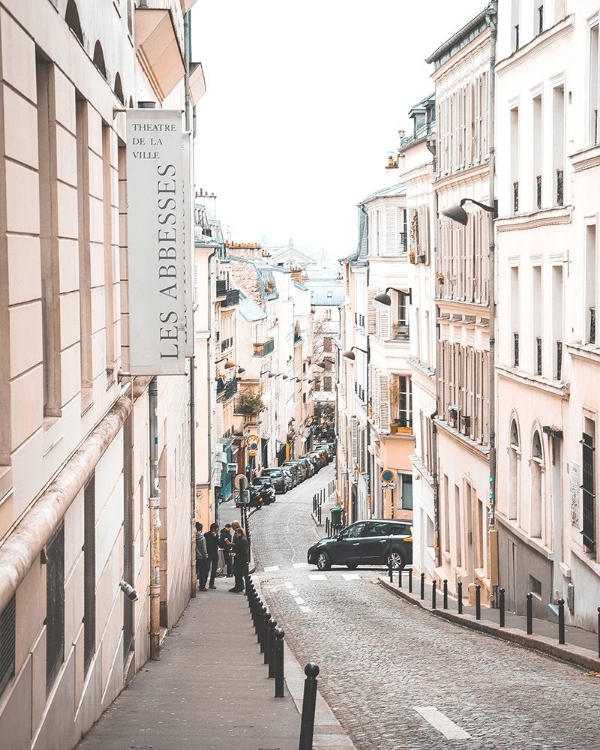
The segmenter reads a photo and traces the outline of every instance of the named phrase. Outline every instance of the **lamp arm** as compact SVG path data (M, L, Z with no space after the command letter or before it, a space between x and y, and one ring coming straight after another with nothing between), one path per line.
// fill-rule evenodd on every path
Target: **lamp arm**
M465 202L469 202L473 203L484 210L493 214L496 215L497 207L495 206L489 206L482 203L471 198L462 198L460 201L460 206L464 206Z

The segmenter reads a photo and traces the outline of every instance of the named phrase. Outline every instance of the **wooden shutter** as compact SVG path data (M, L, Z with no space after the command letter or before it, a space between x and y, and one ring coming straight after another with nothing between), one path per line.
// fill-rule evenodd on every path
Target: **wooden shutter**
M367 293L367 333L370 335L376 335L377 317L377 312L375 306L374 298L376 293L376 290L372 288L368 288Z
M389 256L396 256L398 253L398 241L397 218L397 208L394 206L385 206L385 244L384 255Z
M379 375L379 399L380 403L379 414L379 420L382 430L389 431L390 419L390 399L389 376L388 374L384 373Z
M358 445L358 428L357 421L356 417L352 417L351 422L351 433L352 453L352 457L355 464L357 463Z
M390 340L391 336L391 321L390 308L386 306L382 310L378 311L379 325L379 329L378 336L383 340Z

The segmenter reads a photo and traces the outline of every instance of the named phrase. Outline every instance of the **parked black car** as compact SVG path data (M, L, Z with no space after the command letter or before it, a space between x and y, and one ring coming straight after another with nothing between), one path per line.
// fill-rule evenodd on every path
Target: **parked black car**
M309 564L316 564L319 570L327 570L333 565L346 565L350 570L360 565L389 565L390 560L394 569L402 568L412 563L412 522L397 520L371 520L369 521L359 521L349 526L336 536L323 539L308 549L307 558Z
M293 460L291 461L287 461L282 464L282 466L291 470L295 474L296 480L296 484L300 484L307 477L307 473L305 468L297 461Z
M264 468L261 473L261 478L269 478L271 481L276 492L285 493L287 490L285 476L283 472L283 469L274 467L275 468Z

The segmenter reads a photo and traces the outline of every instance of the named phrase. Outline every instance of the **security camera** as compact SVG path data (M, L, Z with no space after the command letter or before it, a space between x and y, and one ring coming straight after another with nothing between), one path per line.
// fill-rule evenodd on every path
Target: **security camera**
M137 601L139 597L138 593L132 585L123 580L121 580L119 585L121 589L128 597L132 601Z

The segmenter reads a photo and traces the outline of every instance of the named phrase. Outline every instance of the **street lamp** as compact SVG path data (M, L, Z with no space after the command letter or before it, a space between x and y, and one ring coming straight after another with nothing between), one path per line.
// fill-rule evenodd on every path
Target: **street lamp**
M357 346L352 346L351 349L346 351L342 352L342 357L343 357L349 360L354 361L356 358L353 350L357 349L362 352L368 355L368 351L361 348Z
M469 219L469 214L464 210L463 205L467 202L473 203L484 210L492 214L492 219L497 217L497 203L495 202L494 206L489 206L470 198L463 198L458 205L452 205L440 211L441 214L466 227Z
M374 301L387 306L391 306L391 298L387 292L392 290L408 296L409 300L409 304L412 304L412 291L410 288L407 292L403 290L398 289L391 287L387 287L385 291L374 296Z

